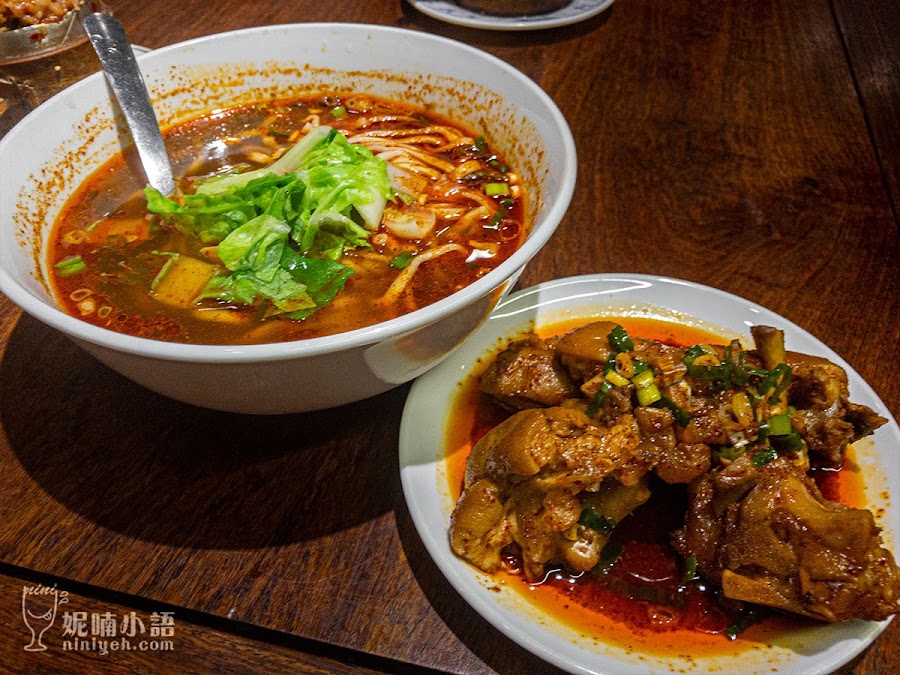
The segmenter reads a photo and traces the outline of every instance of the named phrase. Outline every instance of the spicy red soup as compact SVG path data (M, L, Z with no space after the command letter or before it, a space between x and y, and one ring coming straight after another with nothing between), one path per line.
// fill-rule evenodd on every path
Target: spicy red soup
M105 328L147 338L203 344L245 344L314 338L379 323L431 304L467 286L499 265L519 247L525 235L523 189L516 174L478 134L432 114L401 104L362 95L275 101L220 111L170 129L164 137L179 178L175 195L165 196L147 187L133 151L114 158L85 182L64 208L50 236L49 261L57 299L68 313Z

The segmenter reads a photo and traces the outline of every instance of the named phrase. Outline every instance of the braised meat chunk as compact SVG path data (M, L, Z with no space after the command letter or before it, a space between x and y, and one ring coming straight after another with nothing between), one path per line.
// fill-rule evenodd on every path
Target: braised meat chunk
M789 352L785 361L791 367L792 379L788 394L798 411L792 415L792 423L807 444L810 452L817 455L830 466L840 467L846 446L866 434L867 430L876 429L888 421L865 406L858 406L849 401L847 376L843 369L825 359Z
M557 360L553 343L543 341L533 336L513 343L499 354L482 377L482 389L509 407L517 409L558 405L568 398L577 395L577 387Z
M514 541L520 549L525 573L532 580L543 576L545 562L582 560L577 566L590 569L584 561L596 561L603 543L590 528L579 528L578 523L590 493L612 490L605 483L608 479L623 487L633 487L649 469L640 452L640 438L635 420L629 415L611 428L598 427L585 413L573 408L556 407L521 411L494 428L475 445L467 463L465 488L452 516L450 535L453 548L458 555L486 571L494 571L499 564L501 548ZM620 507L614 515L624 517Z
M517 557L525 579L537 583L553 567L603 580L616 563L615 550L622 549L620 522L641 522L633 513L659 493L680 495L673 515L684 522L664 526L663 541L671 556L696 571L725 599L724 610L747 602L831 622L857 618L877 621L900 611L900 570L882 540L872 513L826 500L809 473L812 467L841 468L848 445L871 433L888 420L865 406L850 402L847 375L841 367L824 359L785 351L783 331L759 325L751 329L756 348L747 350L737 339L726 345L699 344L684 348L631 335L618 323L597 320L550 340L528 335L499 352L479 379L483 395L512 413L478 440L467 459L463 492L451 517L450 544L457 555L489 573L502 567L505 553ZM646 589L609 582L608 589L625 588L642 595ZM684 590L670 589L662 596L668 602Z
M726 597L785 610L827 621L840 621L852 618L881 620L900 610L900 574L890 551L884 548L870 511L851 508L824 499L815 483L788 461L780 459L758 469L747 460L737 461L725 469L712 472L692 486L692 495L684 529L675 534L674 543L684 556L695 555L701 574L720 583Z

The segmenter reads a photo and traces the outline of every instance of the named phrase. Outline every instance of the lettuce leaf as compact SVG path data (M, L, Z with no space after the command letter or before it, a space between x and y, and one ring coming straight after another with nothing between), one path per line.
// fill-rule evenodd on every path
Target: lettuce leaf
M215 276L197 299L216 298L224 301L245 304L269 303L265 315L283 313L291 318L301 319L331 302L353 271L338 262L345 251L368 246L369 231L377 228L391 190L386 163L362 146L351 144L339 131L319 126L268 168L211 179L200 185L196 192L173 201L149 186L145 190L148 209L206 245L217 244L217 254L230 273Z
M344 287L347 279L355 272L351 269L334 260L309 258L300 255L288 248L284 252L282 260L285 269L289 270L295 280L300 281L305 285L307 293L315 305L313 308L305 308L286 314L290 319L304 319L318 309L330 303L334 298Z
M250 270L261 278L273 278L275 270L279 268L283 250L291 228L282 221L268 214L263 214L238 227L225 237L217 247L217 255L229 270Z

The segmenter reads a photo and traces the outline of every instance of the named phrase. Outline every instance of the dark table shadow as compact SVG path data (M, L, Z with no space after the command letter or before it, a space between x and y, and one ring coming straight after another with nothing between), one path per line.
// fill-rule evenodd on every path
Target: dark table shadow
M320 412L279 416L253 416L216 412L183 404L144 389L97 362L61 334L24 315L13 331L0 367L0 420L14 455L38 485L67 508L99 526L134 538L175 546L206 549L233 549L265 547L318 538L372 520L392 510L400 492L397 443L401 412L408 387L402 387L366 401Z

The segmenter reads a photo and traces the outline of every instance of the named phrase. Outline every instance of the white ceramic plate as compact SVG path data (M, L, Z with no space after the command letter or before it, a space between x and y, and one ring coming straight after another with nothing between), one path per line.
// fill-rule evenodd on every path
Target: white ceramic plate
M749 326L761 323L783 329L789 350L824 356L847 370L852 401L867 405L890 420L868 441L857 444L857 459L862 469L870 508L883 508L885 515L879 522L887 546L896 552L893 536L900 534L900 506L878 497L886 493L900 497L900 429L879 397L844 360L811 334L776 314L742 298L690 282L653 276L608 274L566 278L515 293L497 307L487 322L441 365L417 379L411 390L404 412L400 435L400 461L402 486L413 520L426 548L450 583L479 614L516 642L538 656L571 672L629 674L670 671L810 674L829 673L858 654L887 626L887 621L881 623L857 621L799 629L778 639L771 649L741 652L739 656L697 657L692 663L632 652L583 636L543 615L512 589L491 583L491 578L455 557L449 546L447 532L453 506L444 461L447 416L459 385L479 358L490 353L501 339L518 334L534 325L548 325L569 319L606 315L638 315L685 322L715 330L726 337L749 336Z
M573 24L587 19L605 10L613 4L614 0L575 0L561 9L543 14L527 16L493 16L466 9L452 1L442 0L409 0L410 4L424 14L443 21L461 26L491 30L518 31L552 28Z

